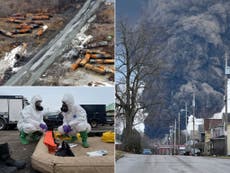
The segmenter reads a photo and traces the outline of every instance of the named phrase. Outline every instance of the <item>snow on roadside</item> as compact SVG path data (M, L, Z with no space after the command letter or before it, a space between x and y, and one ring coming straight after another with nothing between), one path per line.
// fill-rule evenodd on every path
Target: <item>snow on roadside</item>
M13 71L17 71L19 70L18 66L17 68L14 68L14 64L18 61L15 58L16 54L21 55L19 56L23 56L27 53L26 48L26 44L23 44L13 49L9 52L5 54L5 55L0 61L0 75L1 79L3 77L6 70L11 67Z

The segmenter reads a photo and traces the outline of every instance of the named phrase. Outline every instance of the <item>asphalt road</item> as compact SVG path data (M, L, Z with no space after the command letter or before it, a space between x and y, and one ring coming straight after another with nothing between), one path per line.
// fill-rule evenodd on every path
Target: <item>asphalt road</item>
M225 159L206 157L183 156L179 156L157 155L144 155L126 154L123 158L119 159L116 164L116 173L129 173L127 172L134 173L195 173L226 173L230 171L230 159Z

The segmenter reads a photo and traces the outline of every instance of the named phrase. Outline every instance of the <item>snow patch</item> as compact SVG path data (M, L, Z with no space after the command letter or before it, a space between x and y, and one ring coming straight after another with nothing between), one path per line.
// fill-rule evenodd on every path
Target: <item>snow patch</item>
M15 72L17 72L22 68L20 67L15 67L11 69L13 70L11 71Z
M11 67L15 72L19 70L19 68L13 68L15 63L18 61L15 59L15 55L18 54L21 56L25 56L27 53L26 49L24 48L27 47L23 44L24 45L21 45L13 49L9 52L5 54L4 58L0 60L0 65L1 63L0 70L0 77L3 77L4 74L7 69Z
M91 35L86 35L85 33L88 29L90 24L88 24L90 23L86 24L76 36L72 41L72 43L71 41L73 47L76 48L80 48L80 49L84 48L84 45L90 42L93 38L93 36Z

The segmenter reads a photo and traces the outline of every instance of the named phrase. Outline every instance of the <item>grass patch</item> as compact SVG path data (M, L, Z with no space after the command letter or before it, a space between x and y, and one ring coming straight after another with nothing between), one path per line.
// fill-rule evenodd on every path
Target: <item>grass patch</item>
M230 159L230 156L204 156L206 157L215 158L226 159Z
M230 156L217 156L215 158L230 159Z

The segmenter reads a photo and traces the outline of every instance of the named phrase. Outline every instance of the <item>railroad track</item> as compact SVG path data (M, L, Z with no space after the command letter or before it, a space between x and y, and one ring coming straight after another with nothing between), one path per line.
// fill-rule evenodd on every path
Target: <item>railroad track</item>
M96 12L104 1L105 0L87 0L83 6L80 10L75 16L65 27L65 28L58 33L55 38L54 38L35 55L29 62L25 65L14 75L3 85L10 86L19 86L24 85L29 86L33 85L48 68L62 55L65 50L66 46L85 25L91 18Z

